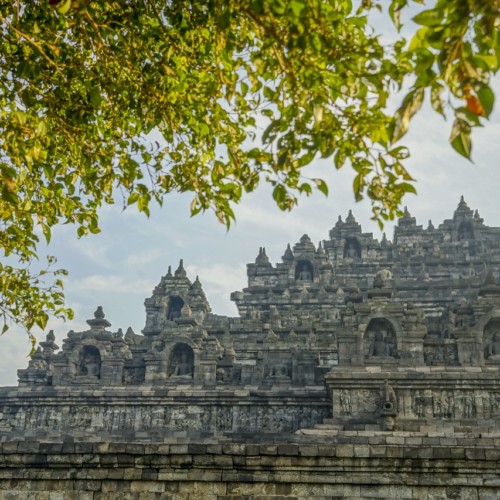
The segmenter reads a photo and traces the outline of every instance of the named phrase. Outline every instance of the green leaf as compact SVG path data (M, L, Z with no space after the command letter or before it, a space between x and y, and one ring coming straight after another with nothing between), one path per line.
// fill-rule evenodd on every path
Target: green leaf
M411 119L420 108L423 102L424 94L424 88L418 88L408 93L404 99L402 105L395 114L395 126L392 134L391 141L395 143L407 132Z
M35 321L35 323L40 329L44 330L47 324L48 319L48 315L45 313L41 313L37 318Z
M441 96L444 90L443 86L439 84L436 84L431 87L431 104L434 110L440 114L445 117L443 102Z
M149 203L150 199L149 195L139 195L137 202L138 207L139 211L143 212L149 217L150 213L149 208Z
M102 99L101 94L98 88L97 87L93 87L89 92L89 96L90 100L91 103L94 108L98 108L100 106Z
M59 13L64 15L68 13L70 11L72 3L72 0L65 0L64 3L60 2L56 8Z
M418 194L417 193L415 186L413 184L405 183L400 183L401 184L398 184L399 189L400 189L406 193Z
M427 37L429 32L429 28L424 26L425 27L420 28L412 38L409 45L408 50L410 53L416 51L420 48L425 47L428 45L427 41Z
M364 182L364 175L360 173L360 174L356 175L353 182L353 189L356 202L362 200L363 196Z
M274 189L273 192L273 197L274 199L280 207L281 209L281 204L283 203L286 198L287 192L285 187L281 184L277 184Z
M476 54L475 57L476 58L484 62L490 70L495 72L498 70L499 66L499 62L498 58L496 54Z
M450 138L450 142L453 148L460 154L466 158L470 160L471 158L471 147L470 130L470 126L464 121L460 119L456 119L453 125L451 134Z
M222 30L229 28L231 20L231 13L228 7L226 7L223 11L218 17L217 22L218 28Z
M401 27L400 16L402 8L406 5L407 1L405 0L393 0L390 5L388 11L391 18L395 26L398 30L399 31Z
M301 0L290 0L288 4L288 7L293 15L294 18L300 19L304 10L306 6L305 2Z
M315 183L317 188L326 196L328 196L328 191L329 193L328 187L324 180L317 178L313 179L313 180Z
M139 198L139 194L134 192L130 194L127 201L127 205L131 205L137 202Z
M495 97L494 93L488 85L482 85L480 89L477 92L477 96L485 112L485 116L488 117L491 113L493 109L494 105Z
M413 22L420 25L431 27L440 25L443 21L442 15L437 8L436 9L432 9L424 11L418 14L412 18Z

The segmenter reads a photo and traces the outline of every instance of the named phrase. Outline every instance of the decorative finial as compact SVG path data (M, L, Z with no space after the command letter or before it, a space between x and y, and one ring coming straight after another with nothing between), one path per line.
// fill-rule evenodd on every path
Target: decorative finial
M258 256L257 257L255 263L259 265L264 265L269 264L269 260L266 254L265 247L260 247Z
M183 265L183 259L180 259L179 265L176 271L175 272L175 277L177 278L181 277L186 277L186 272Z
M107 327L111 326L111 323L105 319L105 314L104 314L102 306L98 306L94 314L94 318L86 321L90 326L92 331L102 331Z
M458 208L468 208L468 206L465 200L463 195L461 195L459 205L458 203Z
M294 256L290 246L290 244L288 244L284 254L282 257L282 259L284 262L293 260Z
M95 319L103 319L105 318L105 314L103 311L103 310L102 306L98 306L94 314Z

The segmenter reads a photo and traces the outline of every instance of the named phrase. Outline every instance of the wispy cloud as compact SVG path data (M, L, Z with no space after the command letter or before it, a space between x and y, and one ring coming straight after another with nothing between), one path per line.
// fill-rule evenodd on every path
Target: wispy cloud
M72 286L73 290L78 290L82 291L99 293L102 292L112 292L116 294L124 294L128 293L139 294L151 294L151 284L148 280L142 279L135 279L127 276L119 275L91 275L82 279L73 281Z
M151 263L157 260L165 254L160 248L154 248L139 252L128 255L125 259L125 264L129 266L143 265Z

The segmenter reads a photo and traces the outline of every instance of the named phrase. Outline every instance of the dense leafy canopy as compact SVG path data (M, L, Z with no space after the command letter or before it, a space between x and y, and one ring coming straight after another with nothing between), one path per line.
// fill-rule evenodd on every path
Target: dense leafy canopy
M222 222L229 224L234 217L230 206L264 180L274 185L273 197L281 209L291 209L300 193L310 194L315 188L327 194L324 180L307 178L303 169L316 158L330 158L337 169L348 163L355 171L353 190L357 200L367 195L372 201L374 217L378 222L395 217L403 194L416 191L403 163L410 153L399 142L427 93L436 112L456 114L450 141L459 154L471 156L470 130L490 114L494 102L488 79L499 69L499 0L437 0L413 19L420 27L413 38L385 45L369 26L369 13L380 6L368 0L356 7L350 0L273 0L167 1L15 0L0 4L0 245L5 255L17 260L18 266L1 267L0 313L7 328L10 319L30 330L35 324L43 328L49 313L64 316L70 314L64 307L61 280L47 287L43 279L51 273L30 271L30 265L37 256L38 235L42 233L48 242L54 224L75 223L79 235L98 232L98 208L106 203L136 204L147 215L152 199L160 203L167 192L193 192L192 213L212 208ZM386 108L388 96L405 85L412 86L394 116ZM393 0L387 13L398 27L409 0Z

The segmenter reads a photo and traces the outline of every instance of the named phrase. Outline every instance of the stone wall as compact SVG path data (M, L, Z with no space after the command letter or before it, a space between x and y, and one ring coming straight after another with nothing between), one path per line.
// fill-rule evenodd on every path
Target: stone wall
M5 442L0 444L0 496L4 499L100 499L203 498L207 499L242 498L330 498L467 499L471 498L496 499L500 488L500 434L455 433L452 438L446 433L412 433L356 432L336 431L321 443L312 435L294 437L295 442L276 444L273 440L241 443L164 443L160 444L91 442Z
M63 432L69 435L90 438L94 436L125 436L131 440L148 436L153 439L175 432L179 435L201 435L205 433L281 433L287 435L303 428L313 427L331 416L331 405L325 388L286 388L263 391L256 388L227 389L223 391L203 389L190 386L163 388L144 386L136 389L122 388L80 389L64 387L56 388L40 387L35 391L25 388L0 388L0 435L39 438L59 435Z

